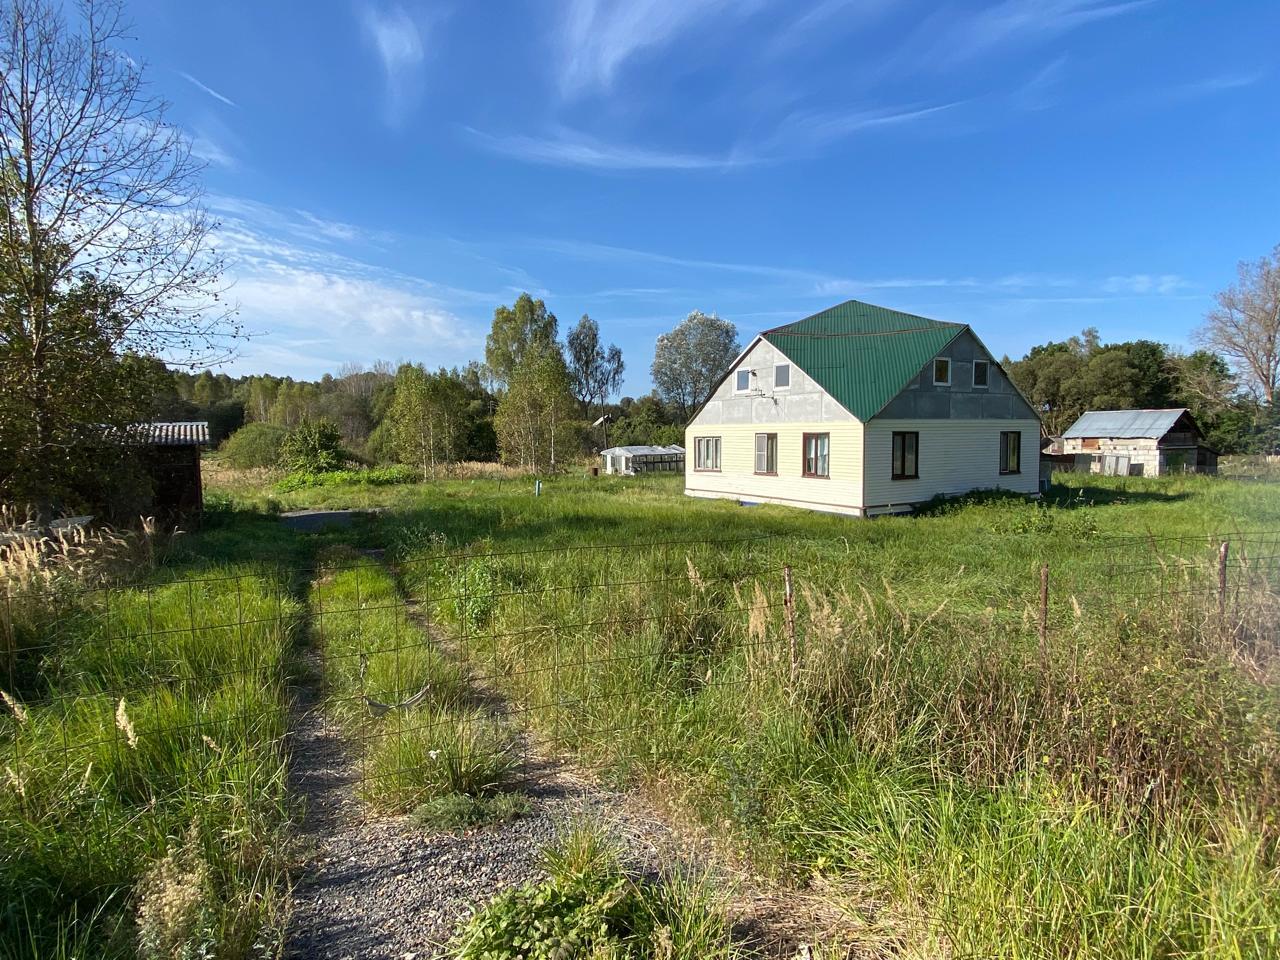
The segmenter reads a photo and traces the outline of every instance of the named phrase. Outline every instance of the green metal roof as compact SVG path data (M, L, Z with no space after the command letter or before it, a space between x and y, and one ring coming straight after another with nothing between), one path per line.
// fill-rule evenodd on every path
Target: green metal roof
M762 337L782 352L859 420L867 421L880 412L930 360L967 327L963 324L937 321L854 300L850 300L801 320L763 332Z

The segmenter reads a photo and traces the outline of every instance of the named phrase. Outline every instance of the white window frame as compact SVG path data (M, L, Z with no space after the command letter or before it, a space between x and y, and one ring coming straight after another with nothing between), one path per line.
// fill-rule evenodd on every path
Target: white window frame
M775 365L774 378L774 390L789 390L791 387L791 363L780 363ZM779 385L777 381L778 377L778 371L784 369L787 371L787 383L783 385Z
M988 389L990 384L990 369L991 365L990 361L984 360L975 360L973 364L973 380L972 385L974 389ZM986 369L986 383L978 384L976 373L979 365Z
M751 382L752 370L748 367L735 371L735 393L749 393L751 389ZM740 386L740 378L745 375L747 379L747 385L744 387Z
M695 437L694 466L695 472L721 472L721 438L717 436Z
M754 474L761 476L777 476L777 447L778 433L755 433L754 462Z
M932 363L932 370L933 384L936 386L950 386L952 382L952 359L945 357L935 357ZM938 366L939 362L946 363L947 375L945 380L938 380L937 375Z

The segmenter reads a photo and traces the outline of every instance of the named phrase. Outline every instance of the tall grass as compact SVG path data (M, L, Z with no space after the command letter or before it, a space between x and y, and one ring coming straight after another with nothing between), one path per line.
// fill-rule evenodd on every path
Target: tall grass
M26 576L10 564L4 623L9 645L0 744L5 781L0 787L0 902L0 956L175 956L183 951L233 957L269 950L279 934L285 849L281 831L286 819L283 679L297 607L279 584L247 569L225 569L201 583L180 583L137 567L133 587L93 588L100 557L83 557L79 571L67 559L57 560L46 576ZM120 574L119 550L110 546L107 567Z
M340 719L361 751L361 792L373 808L394 813L407 813L427 801L456 794L480 798L495 793L509 781L516 765L515 742L508 726L474 704L465 669L432 638L427 622L410 619L392 572L349 551L337 550L327 553L310 593L313 634L324 664L328 692L327 707Z
M1076 521L1086 497L1056 508L977 500L925 519L850 529L848 539L589 547L537 553L479 544L461 560L437 540L403 554L405 582L526 708L543 737L620 776L667 791L762 864L796 880L828 874L893 907L868 924L867 938L912 956L1262 958L1279 949L1280 696L1274 681L1276 592L1262 563L1231 570L1241 589L1224 621L1212 596L1209 542L1114 541L1101 527ZM1039 556L1054 558L1055 588L1048 645L1038 641L1035 608ZM798 661L793 669L780 594L783 561L798 571ZM570 517L584 506L561 504Z

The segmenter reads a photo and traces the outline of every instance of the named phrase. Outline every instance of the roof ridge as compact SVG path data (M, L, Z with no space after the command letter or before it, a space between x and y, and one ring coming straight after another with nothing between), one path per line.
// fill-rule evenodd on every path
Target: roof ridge
M933 330L943 327L964 328L967 324L950 321L930 321L930 325L877 331L856 331L824 333L800 331L791 332L787 330L788 325L764 331L760 336L779 335L820 338L873 337L888 336L898 334L918 333L924 331ZM795 321L799 323L804 321Z

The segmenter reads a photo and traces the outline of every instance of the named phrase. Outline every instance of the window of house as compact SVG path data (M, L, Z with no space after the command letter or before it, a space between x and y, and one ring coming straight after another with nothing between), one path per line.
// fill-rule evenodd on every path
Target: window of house
M979 360L974 362L973 369L973 386L976 388L986 388L989 384L989 369L990 365L988 361Z
M695 470L704 471L719 471L721 459L721 437L701 437L695 439Z
M1000 435L1000 474L1015 474L1020 473L1020 455L1021 435L1020 431L1002 431Z
M736 390L739 392L744 392L750 389L751 370L746 369L737 371L736 376Z
M950 385L951 381L951 361L947 358L935 358L933 366L933 381L935 385Z
M756 433L755 438L755 473L772 475L777 473L777 433Z
M808 477L824 478L829 477L829 433L805 433L803 437L803 476Z
M775 366L774 389L789 388L790 384L790 364L779 364Z
M918 478L918 454L919 436L918 432L892 432L892 454L891 475L892 479L913 479Z

